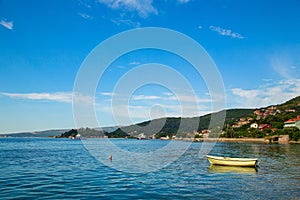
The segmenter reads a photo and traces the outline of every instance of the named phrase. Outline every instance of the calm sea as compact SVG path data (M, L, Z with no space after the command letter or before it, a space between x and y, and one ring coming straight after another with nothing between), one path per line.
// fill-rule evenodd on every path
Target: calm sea
M126 199L300 199L300 145L257 144L253 143L217 143L210 154L243 157L258 157L261 165L257 170L249 168L210 167L206 158L200 158L199 153L202 143L192 143L188 150L176 161L158 171L147 173L128 173L117 171L96 160L85 148L81 140L37 138L0 138L0 199ZM151 140L138 140L114 139L113 143L128 149L140 149L147 151L166 145L169 141ZM123 165L131 165L124 161Z

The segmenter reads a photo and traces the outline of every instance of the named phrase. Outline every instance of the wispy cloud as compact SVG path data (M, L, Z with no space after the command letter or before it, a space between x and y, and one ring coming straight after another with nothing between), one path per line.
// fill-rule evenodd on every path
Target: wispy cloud
M170 95L164 99L169 100L184 102L189 102L206 103L210 103L212 100L208 98L199 98L198 96L191 94L177 94L176 96L174 95Z
M299 63L300 58L299 56L295 56L291 57L290 55L293 54L288 52L282 51L284 52L279 52L275 54L270 57L270 63L273 70L281 76L286 79L294 79L299 77L299 67L295 67L300 64ZM297 55L299 54L294 54Z
M196 95L193 96L191 93L179 94L174 95L173 93L169 92L161 92L163 93L145 94L135 94L128 98L128 96L120 94L109 100L102 98L97 98L96 108L99 113L105 113L112 119L116 120L117 124L132 124L143 121L151 119L159 118L168 116L177 117L190 117L202 115L207 114L213 112L211 104L211 99L205 94L201 99ZM109 91L106 96L113 95Z
M161 97L160 96L148 95L135 95L130 99L135 100L154 100L161 99Z
M12 93L2 92L0 95L5 96L16 99L20 99L38 101L51 101L55 102L72 103L73 99L74 96L76 101L75 103L79 103L88 104L90 105L94 103L93 98L94 97L86 96L81 94L70 92L66 92L46 93Z
M74 105L74 103L76 104L87 105L91 106L89 105L95 105L94 98L93 96L89 96L79 93L76 92L72 93L72 101Z
M115 9L120 9L124 11L133 12L137 12L140 17L145 18L149 16L150 14L154 14L157 15L157 10L152 4L152 0L97 0L101 3L106 5L110 8Z
M84 7L89 9L93 6L91 6L91 2L86 0L78 0L78 4L84 6Z
M231 95L233 95L230 99L234 101L233 104L236 107L250 107L254 108L257 107L261 107L276 104L284 102L294 97L299 96L300 92L300 79L292 79L290 80L283 80L278 82L278 83L270 85L269 83L265 86L261 86L260 88L256 89L250 89L246 90L246 89L237 88L231 89Z
M78 15L85 19L89 19L89 20L93 19L93 17L85 13L78 13Z
M127 105L121 104L113 105L115 106L109 105L97 104L97 110L113 115L115 119L118 119L119 124L132 124L136 122L141 121L169 116L176 117L190 117L202 115L212 112L209 106L200 106L196 104L186 104L188 103L180 104L171 104L167 102L161 102L159 103L152 103L147 105L143 104L134 105L128 104Z
M231 30L230 29L226 29L219 27L213 26L208 27L210 28L210 30L214 31L221 35L233 38L242 39L246 38L239 33L234 32Z
M174 94L167 92L165 92L160 95L146 95L142 94L136 95L132 95L130 98L130 100L137 101L146 101L149 103L162 103L163 101L171 103L181 102L188 103L211 103L212 101L212 99L206 96L204 98L200 98L199 96L192 94L178 94L174 95ZM120 94L116 94L112 92L102 92L101 95L104 96L112 97L113 95L118 98L116 99L116 101L123 100L124 97Z
M111 19L111 23L112 22L118 26L123 25L124 25L135 28L139 28L141 26L140 22L136 22L130 19L118 18L114 18L116 19Z
M2 26L10 30L14 29L13 28L13 21L11 21L1 20L0 23Z
M103 92L99 94L102 94L100 95L106 96L110 96L110 97L116 94L112 93L113 92Z
M1 95L6 96L12 98L22 99L35 100L44 100L60 102L71 103L72 101L72 93L66 93L62 92L54 93L10 93L2 92Z

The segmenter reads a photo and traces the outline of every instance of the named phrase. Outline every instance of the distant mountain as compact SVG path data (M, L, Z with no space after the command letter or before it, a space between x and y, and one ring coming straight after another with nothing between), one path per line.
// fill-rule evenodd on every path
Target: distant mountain
M53 137L61 135L64 132L68 130L44 130L46 131L29 132L12 133L6 134L1 134L0 136L5 137Z
M60 136L64 133L70 130L71 129L60 129L56 130L50 130L31 132L24 132L16 133L0 134L0 137L55 137ZM102 132L109 133L114 131L121 126L112 126L110 127L96 128L92 130L97 130L98 132L102 134ZM85 134L96 135L93 133L88 133L88 131L87 130ZM96 134L96 131L95 132Z

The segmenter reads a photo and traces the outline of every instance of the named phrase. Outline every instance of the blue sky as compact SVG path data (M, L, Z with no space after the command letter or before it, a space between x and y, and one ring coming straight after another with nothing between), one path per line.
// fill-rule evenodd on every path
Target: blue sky
M74 81L83 61L97 45L111 36L130 29L148 27L159 27L171 29L182 33L192 38L204 47L216 64L224 83L227 108L252 108L281 103L300 94L300 11L300 2L296 0L281 1L227 0L200 1L194 0L147 0L143 1L133 0L66 0L62 1L28 0L0 0L0 133L27 131L74 127L72 111L72 97ZM113 93L117 99L118 93L113 92L114 86L122 76L139 65L151 62L159 62L173 68L189 80L196 93L199 106L196 115L210 112L210 96L203 80L195 73L190 65L181 59L157 50L143 50L122 56L110 65L97 89L95 108L98 119L103 125L125 124L129 121L122 121L123 112L113 115L110 106ZM169 89L154 85L149 85L140 88L133 93L127 105L117 105L129 109L132 123L163 116L180 116L180 107L174 95ZM182 93L176 95L183 98L186 106L181 109L191 110L190 116L195 115L193 106L189 107L190 93L182 88ZM115 122L113 117L121 119Z

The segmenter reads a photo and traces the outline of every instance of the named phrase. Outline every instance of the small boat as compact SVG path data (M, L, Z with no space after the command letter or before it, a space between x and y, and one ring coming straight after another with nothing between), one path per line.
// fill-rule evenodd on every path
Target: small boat
M213 165L218 165L231 166L248 167L255 167L257 164L258 159L256 158L237 158L223 157L207 155L208 161Z
M138 137L135 139L140 140L147 140L147 138L145 137Z
M141 135L140 133L136 139L139 140L146 140L147 139L145 135L143 134L145 133L141 133Z
M169 140L170 139L168 135L165 137L160 137L160 140Z

